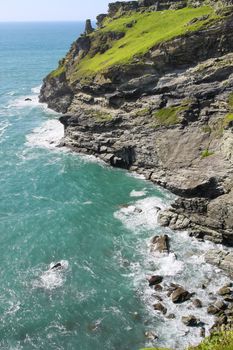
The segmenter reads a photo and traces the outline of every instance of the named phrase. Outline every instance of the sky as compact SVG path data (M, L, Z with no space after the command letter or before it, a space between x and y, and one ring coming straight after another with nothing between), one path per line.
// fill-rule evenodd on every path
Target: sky
M109 2L113 2L116 0L0 0L0 22L15 21L75 21L84 20L88 18L95 19L96 15L101 13L105 13L107 10Z

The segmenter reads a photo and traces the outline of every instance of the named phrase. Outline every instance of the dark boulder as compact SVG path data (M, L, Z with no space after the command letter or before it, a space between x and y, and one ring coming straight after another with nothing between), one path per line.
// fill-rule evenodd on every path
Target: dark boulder
M192 315L188 316L184 316L182 317L182 321L186 326L191 327L196 327L200 325L200 320L194 316Z
M171 295L171 296L173 303L182 303L188 300L192 297L192 294L190 293L182 287L178 287L180 288L175 289Z
M156 285L161 283L163 281L163 277L158 275L153 275L155 276L152 276L148 279L149 285L150 286Z

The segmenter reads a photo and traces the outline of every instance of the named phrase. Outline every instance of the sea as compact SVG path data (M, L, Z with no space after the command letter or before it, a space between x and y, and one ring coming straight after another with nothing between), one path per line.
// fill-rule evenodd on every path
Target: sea
M196 344L201 340L199 328L187 328L180 318L192 314L200 318L207 330L213 323L214 319L205 312L214 292L228 280L219 270L205 263L203 254L214 246L210 243L197 241L184 232L175 232L159 226L157 222L158 208L166 209L175 198L173 194L154 185L138 175L112 168L92 157L74 153L67 149L57 147L64 133L63 127L57 119L61 116L38 102L38 96L43 79L51 70L56 68L58 60L64 56L71 44L84 29L84 23L80 22L54 23L0 23L0 350L7 350L59 350L138 350L145 347L160 346L183 349L189 344ZM179 283L202 300L203 308L195 309L190 301L180 305L173 304L166 291L171 283ZM150 252L152 236L166 234L170 237L171 251L169 255ZM147 278L152 275L162 275L164 291L158 292L148 286ZM160 298L167 309L168 317L154 310L153 306ZM63 268L52 269L59 262ZM200 287L206 283L206 290Z

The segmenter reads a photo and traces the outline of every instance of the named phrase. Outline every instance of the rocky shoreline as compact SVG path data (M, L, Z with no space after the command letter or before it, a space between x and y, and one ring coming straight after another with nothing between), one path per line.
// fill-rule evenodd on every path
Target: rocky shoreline
M192 293L192 286L190 286L191 290L186 290L182 285L174 283L167 284L163 276L159 275L153 275L148 278L149 286L154 289L156 293L155 297L158 301L153 306L154 310L163 315L169 319L176 319L176 313L169 314L167 309L164 305L164 294L173 301L172 302L178 306L184 303L187 303L187 316L182 316L181 322L188 327L198 327L200 330L200 336L203 337L206 335L205 321L192 314L192 311L195 315L195 311L204 307L202 300L198 299L194 291ZM233 326L233 284L230 282L225 284L214 293L213 292L209 293L209 301L207 306L205 306L207 314L215 317L214 325L208 330L210 333L220 330L230 330ZM162 235L160 236L155 236L151 241L151 252L162 254L169 254L170 250L170 241L168 235ZM212 263L213 252L208 252L206 259L206 262ZM205 290L208 286L208 280L198 288Z
M186 24L186 29L195 24L197 28L155 45L141 57L134 57L130 64L113 66L90 77L73 79L77 64L81 64L88 56L95 57L111 50L111 45L125 37L125 32L107 30L108 23L133 13L150 14L158 11L172 9L175 13L186 6L184 1L144 1L109 4L109 13L97 17L99 29L94 32L88 20L85 34L76 41L67 55L60 63L59 68L45 78L40 95L40 101L47 103L49 107L64 114L59 118L65 129L65 137L60 144L81 153L94 155L112 166L127 169L143 175L154 183L168 189L180 197L169 208L159 214L159 225L176 230L184 230L199 240L210 240L227 248L207 251L206 261L220 268L232 278L233 273L233 162L233 39L231 34L233 30L233 8L229 1L222 1L222 7L216 9L212 19L209 14L194 18ZM226 328L232 328L233 305L232 300L233 289L230 283L220 289L218 295L221 299L209 306L208 313L217 316L215 327L222 325ZM168 293L179 295L178 300L186 301L192 295L181 286L170 286ZM192 315L188 315L183 321L188 326L200 326L201 322ZM159 289L162 276L153 276L149 283ZM165 313L165 308L162 303L158 303L153 307L160 312ZM125 22L128 31L137 25L137 21ZM202 303L194 299L197 308ZM202 6L204 1L199 1L196 7ZM169 249L164 240L164 250ZM153 245L159 244L154 237Z

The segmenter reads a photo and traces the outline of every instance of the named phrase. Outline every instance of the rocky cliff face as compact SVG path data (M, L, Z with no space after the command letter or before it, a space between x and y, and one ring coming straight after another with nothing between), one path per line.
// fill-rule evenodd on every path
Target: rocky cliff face
M149 179L169 189L181 197L173 205L171 209L160 215L160 224L177 229L188 229L191 235L201 239L209 239L215 242L233 246L233 54L233 13L230 1L218 2L215 12L211 7L204 6L205 1L189 1L194 8L187 8L184 1L163 1L143 0L109 4L109 13L97 16L99 29L80 37L72 46L68 54L60 63L59 67L46 78L41 90L40 100L57 111L65 113L60 119L65 128L64 144L79 152L96 155L113 166L124 168L142 173ZM159 10L164 23L155 28L155 20ZM132 48L130 38L135 36L139 39ZM171 26L169 35L162 28ZM119 52L119 61L115 58ZM135 49L135 54L128 56ZM150 21L151 27L146 26Z

